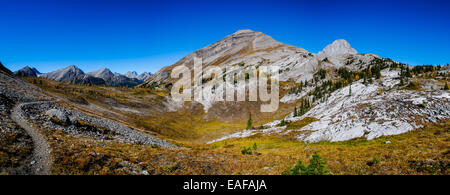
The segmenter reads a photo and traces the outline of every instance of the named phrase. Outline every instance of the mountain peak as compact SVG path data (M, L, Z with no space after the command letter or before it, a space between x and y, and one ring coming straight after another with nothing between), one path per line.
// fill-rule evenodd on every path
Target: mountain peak
M149 78L152 74L149 72L144 72L142 73L136 77L138 79L144 81Z
M248 33L255 33L255 31L248 29L243 29L239 30L232 34L234 35Z
M81 69L74 65L71 65L67 67L59 70L56 70L64 73L67 72L73 72L79 74L77 73L84 74L84 73Z
M271 37L261 32L259 32L247 29L242 29L244 30L239 30L235 32L224 39L231 37L233 39L243 40L252 39L252 40L256 38L257 37L264 37L271 38Z
M138 75L139 74L135 71L127 71L129 72L125 73L125 76L129 78L136 78Z
M107 68L101 68L103 69L99 69L99 70L87 73L88 75L99 78L107 79L112 77L115 75Z
M60 70L67 71L80 72L84 74L84 73L81 69L74 65L71 65L67 67Z
M112 73L110 69L106 68L103 68L96 71L98 72L111 73Z
M322 53L333 56L336 55L353 54L357 54L357 51L351 47L351 46L346 40L342 39L337 39L332 43L326 46L322 51Z
M41 73L35 68L31 68L30 66L25 66L25 67L19 70L14 72L16 75L31 76L36 76Z
M238 63L251 65L256 64L262 61L276 61L291 55L294 55L300 53L308 53L305 49L288 45L277 41L268 35L263 33L247 29L243 29L235 32L212 44L195 51L192 53L184 57L173 65L164 67L147 79L143 86L152 86L151 83L155 82L159 84L164 83L172 82L170 78L169 79L170 72L175 66L182 65L188 66L189 68L193 68L193 60L195 57L202 58L203 67L214 66L232 66Z
M71 82L76 78L77 78L81 77L85 75L83 71L74 65L71 65L67 67L62 69L59 69L49 73L42 74L42 77L44 77L59 81Z

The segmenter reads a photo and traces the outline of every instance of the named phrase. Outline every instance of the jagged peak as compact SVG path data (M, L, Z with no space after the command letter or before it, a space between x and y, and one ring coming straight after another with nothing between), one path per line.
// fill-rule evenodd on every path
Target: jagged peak
M65 68L61 69L51 72L52 73L56 73L61 72L59 73L73 72L81 74L84 74L84 71L79 68L78 67L74 65L71 65Z
M88 75L100 78L106 79L114 76L114 74L110 69L106 68L103 68L99 69L99 70L87 73Z
M102 74L113 74L111 70L107 68L102 68L100 69L89 73Z
M129 72L125 73L125 76L132 78L136 77L137 75L138 77L138 73L135 71L127 71Z
M63 69L67 70L82 71L81 69L74 65L71 65L65 68Z
M357 51L353 48L351 46L345 39L337 39L330 44L325 47L321 52L322 53L333 56L334 55L353 54L357 54Z
M112 71L110 69L106 68L102 68L94 72L105 72L112 73Z
M30 66L26 66L17 71L21 71L30 70L32 71L33 70Z
M27 70L32 71L36 73L40 73L36 68L32 67L31 67L27 65L28 66L26 66L19 70L17 71L29 71Z

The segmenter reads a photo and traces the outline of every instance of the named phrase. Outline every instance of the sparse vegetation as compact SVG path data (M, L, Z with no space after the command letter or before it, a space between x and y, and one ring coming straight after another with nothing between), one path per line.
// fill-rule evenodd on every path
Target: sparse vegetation
M283 118L280 122L278 126L285 126L290 123Z
M243 148L256 143L258 146L258 152L262 155L242 155L242 157L251 157L256 158L262 162L266 162L260 165L254 164L245 164L251 168L240 169L242 174L280 174L299 160L303 162L308 162L310 156L319 150L321 158L326 159L328 171L336 175L349 174L353 175L392 174L430 174L431 169L425 169L429 164L435 167L433 174L449 174L449 170L445 166L449 159L448 148L448 139L450 139L450 130L447 128L450 124L450 120L446 119L438 122L428 124L420 131L413 131L398 135L388 136L384 136L371 140L367 140L364 138L359 138L347 141L335 142L322 141L322 142L306 144L298 141L290 136L261 136L257 135L246 138L232 139L226 140L212 144L211 148L213 152L239 153ZM262 169L267 166L272 168L268 170ZM385 144L388 141L392 143Z
M316 153L315 152L309 160L309 165L305 166L302 162L301 160L298 160L293 168L290 168L282 173L284 175L326 175L330 174L327 168L326 161L318 154Z
M206 115L202 112L202 107L193 105L191 109L185 109L172 113L165 113L165 117L156 115L150 117L120 111L116 108L125 105L134 108L142 107L155 108L169 94L165 89L130 88L78 85L52 81L40 78L23 78L38 86L68 99L78 104L99 106L120 114L129 121L131 125L155 132L184 148L180 149L168 149L153 145L146 146L116 142L112 139L100 144L87 137L78 137L59 131L47 131L55 157L54 174L141 174L145 172L155 174L279 174L289 166L288 173L304 174L448 174L448 119L435 124L425 125L423 131L417 131L394 136L385 136L368 141L362 138L341 142L323 142L306 144L295 139L296 135L310 132L306 131L295 131L318 119L306 117L302 120L290 122L282 120L281 125L286 126L286 130L294 130L287 134L266 136L258 134L245 138L231 139L207 145L197 137L204 136L206 141L216 136L218 131L228 133L244 128L251 129L266 122L256 113L237 111L242 113L239 120L224 121L213 119L204 120ZM334 80L330 80L325 70L318 72L313 79L293 85L295 90L287 89L281 93L300 92L307 88L313 90L294 105L290 104L282 105L280 113L294 112L294 116L303 116L318 101L326 100L329 94L362 78L369 84L384 67L374 65L358 73L343 69L328 72L339 76ZM420 85L421 77L417 76L417 82L413 80L414 72L403 66L404 82ZM96 129L101 135L109 132ZM320 155L315 156L314 151L320 151ZM384 144L387 139L393 143ZM107 100L109 104L100 104ZM89 124L84 124L88 130ZM302 163L310 161L308 165Z
M246 155L246 154L249 155L254 155L259 154L256 151L258 148L257 144L255 143L251 146L253 147L245 147L241 150L241 154Z
M367 162L368 167L369 166L373 166L379 164L381 160L379 158L375 157L373 157L373 159L371 161Z
M248 154L252 154L252 151L250 147L244 147L241 151L241 152L243 155Z
M316 55L285 44L268 45L275 41L257 32L261 44L250 44L252 33L245 32L245 36L228 36L226 43L219 42L184 58L172 66L164 68L139 87L116 87L101 85L60 82L40 77L28 77L20 72L18 76L1 77L0 112L0 174L28 173L27 167L32 167L30 155L36 155L35 149L42 148L38 141L33 148L34 133L41 134L46 149L38 154L46 154L36 165L50 166L52 174L100 175L113 174L227 174L343 175L428 174L449 175L449 143L450 138L447 99L447 93L436 89L448 90L448 67L432 66L410 66L373 55L356 54L332 56L326 56L328 52ZM231 67L239 69L280 65L281 77L276 80L267 73L260 75L269 78L269 89L279 89L279 106L277 111L272 113L262 113L259 108L265 101L226 101L209 104L201 101L171 102L170 91L177 79L170 78L170 72L175 66L182 65L193 69L193 57L207 57L204 66ZM238 85L241 79L247 81L256 75L232 70L230 82ZM208 83L214 80L226 80L224 75L205 76L201 73L201 83ZM11 106L24 103L28 101L23 113L10 115ZM19 91L10 95L14 102L2 96L10 91ZM280 87L274 87L270 81L280 80ZM352 140L334 142L317 140L343 140L359 136ZM245 87L245 97L250 92L252 85ZM179 93L188 91L186 84L180 88ZM0 64L0 77L7 70ZM22 124L19 120L25 120L30 126ZM26 135L21 128L25 129L33 138ZM238 42L244 37L246 45ZM395 133L404 133L399 135L381 136ZM19 127L8 119L13 118ZM52 114L53 109L61 111Z

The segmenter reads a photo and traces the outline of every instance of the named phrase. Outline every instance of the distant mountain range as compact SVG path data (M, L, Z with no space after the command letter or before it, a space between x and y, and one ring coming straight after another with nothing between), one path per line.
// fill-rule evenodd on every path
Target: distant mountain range
M84 71L73 65L70 66L48 73L43 73L39 72L36 68L32 68L27 66L19 70L14 72L16 75L23 76L39 77L43 77L58 81L67 82L75 84L89 84L98 85L121 86L127 86L132 87L138 85L142 83L153 74L149 72L143 72L141 75L134 71L130 71L123 75L118 73L114 73L107 68L103 68L96 71L85 73Z
M139 80L144 81L149 78L152 74L149 72L144 72L138 75L139 74L135 71L130 71L126 73L125 76L129 78L135 78Z
M439 174L448 175L448 159L450 115L450 66L411 66L372 54L361 54L344 39L338 39L325 46L323 50L313 53L301 48L282 43L263 33L250 30L240 30L210 45L193 52L172 65L164 67L154 74L130 72L118 74L106 68L86 73L74 65L48 73L41 73L35 68L25 67L14 74L41 77L72 83L119 86L133 86L138 84L143 89L133 90L116 87L100 87L84 85L68 85L60 87L58 82L35 82L27 77L16 76L0 63L0 159L8 163L0 163L0 174L13 168L40 174L166 174L167 162L177 165L174 174L236 174L236 166L246 174L279 174L285 167L295 163L292 155L304 159L319 150L329 163L332 174ZM186 75L199 82L182 83L183 91L200 92L202 97L190 101L184 101L173 97L172 90L179 78L170 77L172 70L177 66L183 65L191 70L195 69L193 60L198 57L202 59L202 68L217 67L223 71L215 71L214 76L196 70ZM270 88L258 79L271 75L257 73L265 66L276 66L280 69L271 77ZM277 106L270 112L263 111L262 107L273 103ZM257 101L251 100L251 89L258 89ZM164 139L179 143L181 148L174 150L165 148L178 148ZM232 102L228 97L228 87L233 85ZM85 166L91 155L95 153L95 159ZM241 90L245 96L242 102L238 97ZM293 168L286 167L284 174L292 172ZM263 100L262 95L272 97Z

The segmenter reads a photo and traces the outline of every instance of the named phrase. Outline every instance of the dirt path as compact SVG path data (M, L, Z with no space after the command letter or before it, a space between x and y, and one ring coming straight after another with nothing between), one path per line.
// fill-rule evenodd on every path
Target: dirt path
M49 147L43 135L38 132L39 131L35 129L24 119L23 114L22 106L30 104L38 103L40 102L29 102L27 103L20 103L16 105L13 109L11 114L11 118L31 136L34 144L33 155L31 163L31 168L34 174L39 175L50 175L51 162L50 153Z

